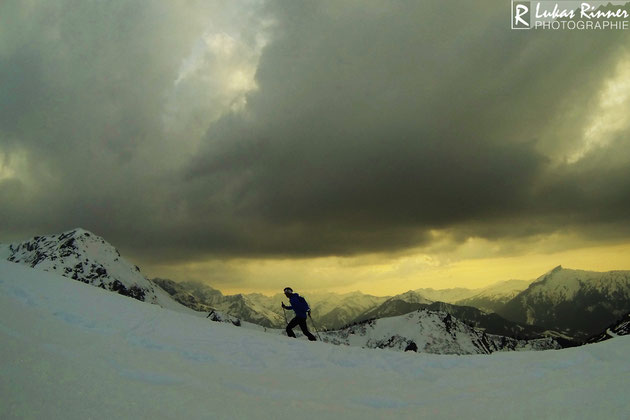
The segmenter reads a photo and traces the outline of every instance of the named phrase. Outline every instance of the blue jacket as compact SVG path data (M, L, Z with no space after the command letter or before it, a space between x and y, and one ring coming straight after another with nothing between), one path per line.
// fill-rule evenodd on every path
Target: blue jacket
M304 298L300 296L296 293L293 293L289 299L290 305L285 309L292 309L295 313L297 317L303 318L307 318L307 313L310 309L308 304Z

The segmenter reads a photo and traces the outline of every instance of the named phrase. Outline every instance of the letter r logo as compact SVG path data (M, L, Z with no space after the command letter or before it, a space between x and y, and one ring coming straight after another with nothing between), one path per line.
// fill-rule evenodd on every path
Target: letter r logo
M512 12L511 29L530 29L530 1L516 1L512 0Z

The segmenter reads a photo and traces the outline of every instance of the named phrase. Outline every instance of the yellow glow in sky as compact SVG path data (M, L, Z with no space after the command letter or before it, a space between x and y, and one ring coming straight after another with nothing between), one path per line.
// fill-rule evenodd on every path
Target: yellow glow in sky
M144 271L152 276L158 276L179 280L191 280L202 281L226 294L258 292L271 295L280 292L285 285L304 292L332 292L343 293L357 290L374 295L392 295L420 288L444 289L457 287L480 288L500 281L512 279L533 280L560 264L565 268L602 271L630 269L630 242L622 244L590 247L554 252L537 252L514 256L486 258L467 258L456 260L457 252L447 255L430 255L415 253L397 257L367 256L345 258L333 257L306 259L265 260L249 259L204 262L180 265L146 267Z

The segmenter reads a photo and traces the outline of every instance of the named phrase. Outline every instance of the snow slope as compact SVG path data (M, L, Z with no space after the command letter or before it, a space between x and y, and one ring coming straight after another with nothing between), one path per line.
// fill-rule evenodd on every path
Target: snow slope
M404 353L311 343L236 327L151 305L56 275L0 260L0 418L93 419L130 418L299 419L466 418L503 419L589 419L593 418L626 419L630 410L630 401L627 397L627 379L630 372L630 337L618 337L602 343L558 351L497 353L479 356L454 356Z

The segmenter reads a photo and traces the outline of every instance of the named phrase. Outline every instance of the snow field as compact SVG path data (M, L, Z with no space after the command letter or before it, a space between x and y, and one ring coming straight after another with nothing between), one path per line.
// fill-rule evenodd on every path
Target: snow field
M599 418L624 419L630 417L630 403L627 397L630 337L619 337L603 343L558 351L497 353L487 356L446 356L374 350L307 342L210 321L202 316L189 315L144 303L53 274L2 261L0 272L0 418L93 419L129 418L290 419L454 418L515 419Z

